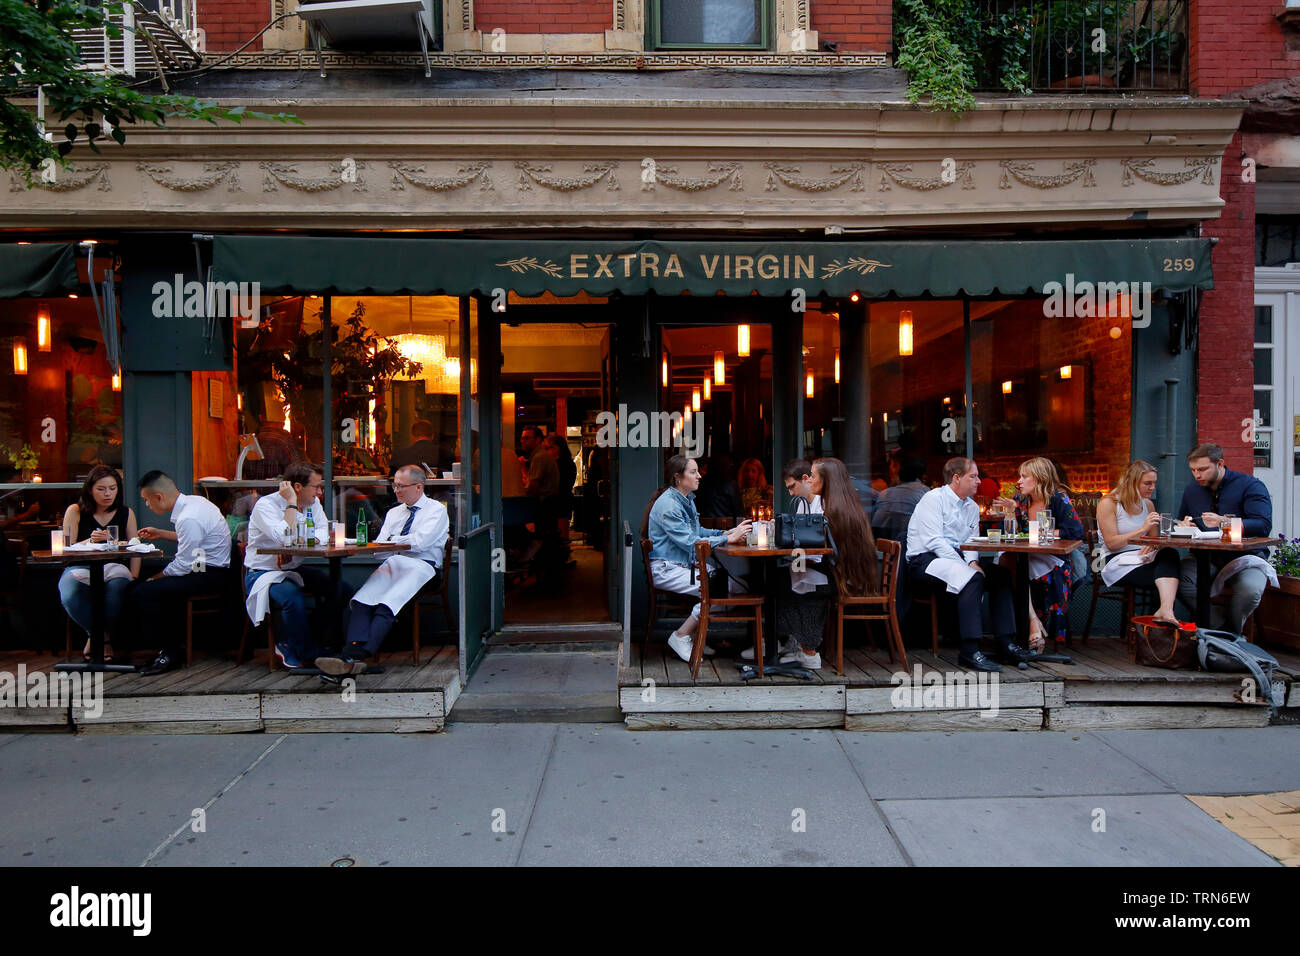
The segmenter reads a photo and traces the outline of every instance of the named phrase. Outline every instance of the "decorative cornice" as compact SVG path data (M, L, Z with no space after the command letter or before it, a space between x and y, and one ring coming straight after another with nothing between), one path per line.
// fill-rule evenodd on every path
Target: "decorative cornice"
M225 181L229 191L241 191L237 171L239 164L235 162L205 163L199 176L190 178L176 176L170 163L159 164L142 162L137 164L137 168L146 174L159 185L175 191L187 192L205 191Z
M543 165L518 160L515 165L521 171L518 180L520 190L531 190L533 183L558 192L572 192L589 188L605 180L607 190L614 191L620 189L619 182L614 173L619 164L611 161L584 163L580 174L567 177L553 175L553 166L549 164Z
M738 162L709 162L707 166L707 175L697 178L679 176L679 167L675 165L655 166L654 178L646 182L643 175L643 190L653 190L658 183L685 192L697 192L713 188L725 182L729 182L728 191L738 191L743 189L742 164ZM653 160L642 160L642 168L644 172L647 163Z
M112 186L108 173L111 164L105 162L74 166L71 170L57 169L54 182L46 182L38 179L33 187L45 192L64 193L82 189L92 184L97 184L98 191L110 191ZM10 173L10 192L28 192L27 187L21 175L15 172Z
M952 161L951 178L945 177L942 160L939 176L925 179L908 176L912 171L912 164L887 162L874 164L882 170L878 190L887 191L892 188L890 181L906 188L921 191L927 191L943 188L959 182L962 189L976 189L972 173L976 163L969 161L958 162Z
M481 68L492 69L536 67L588 67L637 70L664 68L764 67L815 66L821 68L848 67L890 67L889 59L885 53L751 52L629 52L493 53L471 50L428 54L433 68ZM321 60L327 71L354 69L424 69L424 59L420 53L397 52L361 54L322 50ZM270 50L236 54L223 61L223 69L252 70L312 70L318 64L316 52L307 50Z
M389 189L398 190L404 189L407 183L430 191L443 192L463 188L470 185L476 180L480 180L480 189L486 190L494 188L487 171L493 164L489 161L472 162L459 164L453 174L446 176L426 176L426 165L415 166L390 160L387 165L395 172Z
M350 184L354 191L366 191L361 175L366 163L346 160L344 162L331 164L328 168L333 175L315 178L305 177L299 174L296 163L261 162L257 165L265 172L263 183L264 192L275 191L282 185L301 191L315 193L335 190Z
M1200 177L1200 183L1211 186L1214 182L1214 169L1219 161L1219 157L1185 157L1183 170L1158 171L1153 169L1156 159L1146 159L1126 158L1120 161L1124 170L1121 185L1131 186L1135 177L1145 182L1161 186L1181 185Z
M831 166L829 176L818 178L802 176L802 166L769 162L762 164L769 172L765 185L765 191L776 191L778 181L792 188L811 193L817 193L833 190L846 183L850 183L850 190L856 192L864 190L863 176L869 165L861 162Z
M999 184L1000 189L1012 189L1011 178L1023 185L1038 189L1051 189L1064 187L1082 179L1081 188L1090 188L1096 186L1093 170L1097 160L1091 158L1079 161L1063 163L1063 172L1055 175L1033 175L1036 164L1032 162L1020 161L1001 161L999 165L1003 171Z

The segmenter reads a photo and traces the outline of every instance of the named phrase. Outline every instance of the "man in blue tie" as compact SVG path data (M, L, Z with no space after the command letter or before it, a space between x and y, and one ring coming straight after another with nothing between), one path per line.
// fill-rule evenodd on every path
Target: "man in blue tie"
M421 467L412 465L398 468L392 486L400 504L389 511L376 541L409 544L409 550L389 556L352 598L346 645L337 657L317 657L316 666L327 674L338 675L363 671L366 659L374 656L395 622L397 613L428 582L435 581L440 573L449 526L446 506L424 495L425 473Z

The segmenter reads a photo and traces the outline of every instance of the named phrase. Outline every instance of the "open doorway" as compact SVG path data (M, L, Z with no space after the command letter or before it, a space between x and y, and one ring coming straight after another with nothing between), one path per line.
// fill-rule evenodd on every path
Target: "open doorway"
M549 625L604 624L614 620L609 604L611 494L609 449L597 446L597 415L610 406L610 324L529 322L501 326L501 473L502 521L507 560L504 621L507 627L545 627Z

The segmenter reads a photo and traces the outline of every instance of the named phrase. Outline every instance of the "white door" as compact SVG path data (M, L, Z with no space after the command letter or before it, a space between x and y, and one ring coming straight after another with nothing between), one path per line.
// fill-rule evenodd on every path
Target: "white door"
M1274 515L1273 534L1291 537L1300 536L1300 269L1261 268L1256 270L1254 384L1256 430L1255 434L1254 473L1266 486L1272 498Z

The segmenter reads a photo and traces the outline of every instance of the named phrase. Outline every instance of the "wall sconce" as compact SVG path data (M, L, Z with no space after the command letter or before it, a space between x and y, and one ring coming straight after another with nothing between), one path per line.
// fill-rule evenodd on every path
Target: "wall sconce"
M725 384L725 357L723 351L715 351L714 357L713 380L714 384L720 386Z
M806 382L805 393L807 398L814 398L814 372L808 371L806 378Z
M122 388L122 379L120 369L114 372L111 378L111 390L114 392L121 392ZM242 403L237 398L237 404L240 409L242 409Z
M38 351L47 353L51 351L51 320L47 309L41 305L37 315L37 347Z
M1013 384L1011 380L1004 380L1001 385L1001 389L1003 394L1009 394L1012 392Z
M951 405L951 396L945 396L942 400L944 405Z
M700 389L694 389L692 393L691 405L689 410L698 411L701 409L701 393Z
M703 380L703 397L705 401L711 401L711 392L712 380L710 376L705 376Z
M747 324L742 324L737 327L737 343L739 356L743 358L750 356L750 326Z
M663 387L667 387L669 383L669 365L667 352L662 353L661 366L661 379Z
M20 339L15 339L13 343L13 369L15 375L26 375L28 370L27 350L24 342Z
M836 348L835 350L834 363L834 381L836 385L840 384L841 376L840 349Z
M912 356L914 337L913 314L910 310L901 310L899 318L899 356Z
M1061 367L1060 368L1059 373L1061 380L1069 380L1072 376L1072 365L1066 365Z

